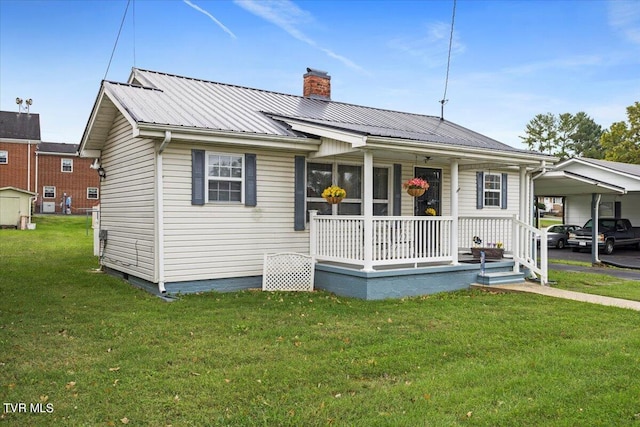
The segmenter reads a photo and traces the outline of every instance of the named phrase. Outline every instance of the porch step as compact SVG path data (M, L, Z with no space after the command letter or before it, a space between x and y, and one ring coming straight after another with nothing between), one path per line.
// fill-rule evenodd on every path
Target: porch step
M489 272L491 273L479 274L477 276L477 284L488 285L511 284L525 284L525 277L524 273L520 272Z

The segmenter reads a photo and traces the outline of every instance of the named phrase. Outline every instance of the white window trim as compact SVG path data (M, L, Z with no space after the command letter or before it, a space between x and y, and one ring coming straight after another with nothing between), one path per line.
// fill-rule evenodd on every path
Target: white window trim
M0 164L7 164L9 163L8 159L9 155L8 151L4 150L0 150L0 159L4 159L4 161L0 161Z
M73 171L73 159L66 158L62 158L61 161L61 172L68 173L72 173ZM65 170L64 167L65 161L66 161L70 162L71 170Z
M345 161L336 161L332 162L320 161L307 161L307 170L309 163L318 164L332 165L332 185L338 185L338 166L360 166L362 175L361 178L361 195L364 195L364 165L361 163ZM393 186L393 180L392 175L393 171L391 165L379 164L373 164L374 168L388 169L387 180L387 194L392 197L385 199L374 199L373 204L387 204L387 211L392 214L393 210L392 201ZM341 203L345 203L360 204L360 215L363 215L364 205L362 198L349 198L347 193L347 197L343 199ZM307 197L305 191L305 206L307 206L310 201L312 203L325 202L325 199L321 197ZM331 205L332 211L332 215L338 215L338 204ZM307 177L305 175L305 187Z
M99 200L99 188L97 187L87 187L87 199L90 200ZM90 197L90 191L91 189L95 189L96 195L96 197Z
M488 173L488 172L483 175L483 204L484 208L491 209L500 209L502 205L502 174L498 173ZM486 189L487 180L489 176L497 177L497 182L500 188L496 189ZM486 197L487 193L497 193L498 197L497 201L497 205L488 205Z
M230 205L244 205L245 201L245 172L246 162L245 155L243 154L225 152L211 151L205 151L205 203L210 203ZM241 174L241 178L231 177L213 177L209 176L209 156L211 155L241 157L242 161ZM209 181L241 182L241 201L229 201L209 200Z
M56 197L56 187L54 186L43 186L43 198L48 199L55 199ZM46 196L46 189L49 188L53 189L53 196Z

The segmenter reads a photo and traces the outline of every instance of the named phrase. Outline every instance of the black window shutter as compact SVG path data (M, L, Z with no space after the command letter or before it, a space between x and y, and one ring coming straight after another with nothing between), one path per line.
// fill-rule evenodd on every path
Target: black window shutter
M480 171L476 173L476 179L477 199L476 208L479 209L483 209L484 205L484 172Z
M305 207L305 156L295 156L294 185L294 231L300 231L305 230L305 224L306 220Z
M393 216L401 216L402 185L402 164L394 164L393 167Z
M507 180L508 174L506 173L502 173L501 181L501 209L507 209Z
M256 154L245 153L245 206L253 207L257 206L257 175Z
M205 201L205 150L193 150L192 152L192 205L204 205Z

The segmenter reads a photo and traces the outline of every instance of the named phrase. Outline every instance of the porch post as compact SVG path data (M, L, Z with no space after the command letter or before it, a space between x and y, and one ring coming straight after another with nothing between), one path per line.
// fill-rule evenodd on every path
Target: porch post
M450 213L453 219L451 227L450 244L450 248L452 259L452 264L455 265L459 264L458 257L458 231L459 201L458 197L459 187L459 163L457 159L452 159L450 167L451 182L450 193L451 205L450 207L451 213Z
M309 210L309 235L310 249L309 253L312 258L314 262L317 254L317 225L315 219L317 215L318 211L316 210Z
M373 155L371 151L365 149L364 153L363 180L363 202L364 224L364 260L363 271L373 271L373 186Z
M527 202L527 193L528 185L526 171L526 166L520 166L519 173L519 183L520 201L519 218L524 222L531 225L528 221L529 215L527 214L527 210L531 210L530 202L531 201Z

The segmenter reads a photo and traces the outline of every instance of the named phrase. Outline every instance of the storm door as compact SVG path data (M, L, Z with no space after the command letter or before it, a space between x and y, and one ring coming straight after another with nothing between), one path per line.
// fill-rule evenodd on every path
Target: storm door
M442 171L441 169L419 167L415 167L415 176L426 180L429 184L429 189L421 196L414 198L414 216L424 216L428 215L427 210L430 208L435 210L435 215L439 216L442 215L441 204Z

